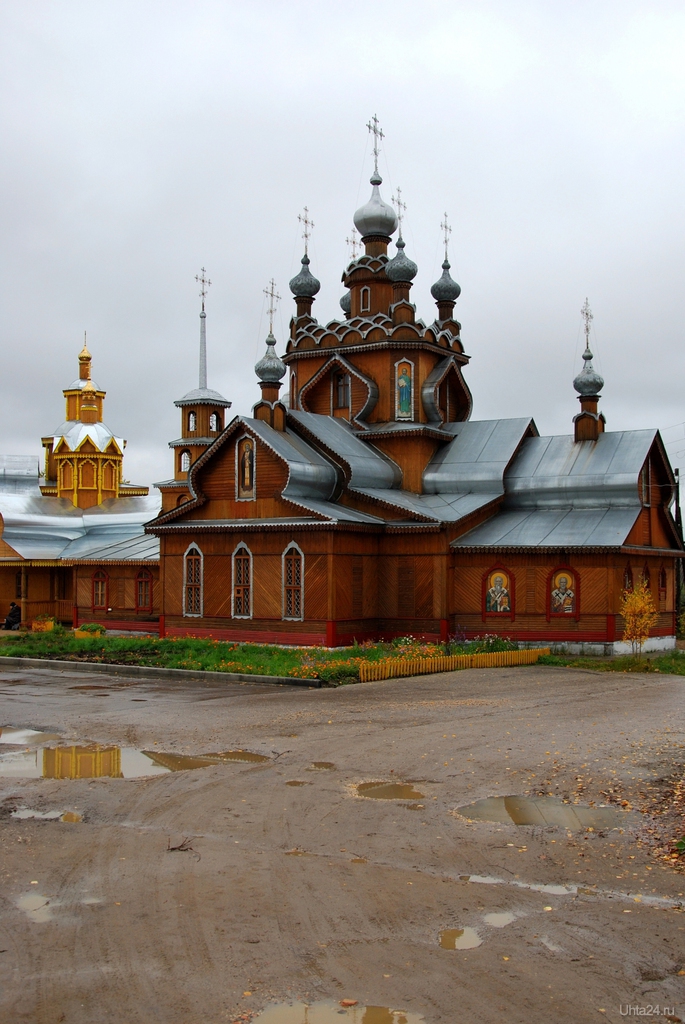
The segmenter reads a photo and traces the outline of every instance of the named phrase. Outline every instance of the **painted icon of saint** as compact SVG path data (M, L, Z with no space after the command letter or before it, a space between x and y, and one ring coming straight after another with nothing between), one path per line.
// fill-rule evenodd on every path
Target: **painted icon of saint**
M552 591L551 596L551 611L555 614L575 614L575 592L569 584L569 576L561 574L557 577L556 586Z
M251 496L254 486L254 452L252 440L246 440L243 445L239 468L240 478L240 485L239 489L242 496Z
M399 367L397 382L398 400L398 413L401 418L411 418L412 412L412 391L411 368L408 364L404 364Z
M509 591L506 585L507 581L505 576L500 574L495 574L492 578L492 584L488 589L486 593L486 612L509 613L511 610Z

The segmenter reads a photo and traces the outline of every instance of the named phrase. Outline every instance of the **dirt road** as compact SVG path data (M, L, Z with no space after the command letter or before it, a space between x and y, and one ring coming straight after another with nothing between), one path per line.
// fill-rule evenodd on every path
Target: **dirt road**
M644 816L627 817L622 830L569 831L564 828L466 820L455 808L489 796L552 794L589 803L623 799L636 809L683 765L685 678L653 675L614 675L537 667L471 671L325 690L231 684L179 685L50 671L0 672L0 724L58 733L62 744L120 746L130 774L142 758L163 773L143 778L1 778L0 1020L36 1024L211 1024L250 1018L272 1001L342 999L411 1011L432 1022L551 1022L620 1021L629 1006L653 1006L685 1021L685 876L660 864L636 841ZM180 754L196 755L246 749L269 760L212 764L197 770L163 771ZM412 782L404 801L359 796L356 786L366 782ZM73 812L77 822L14 817L22 812Z

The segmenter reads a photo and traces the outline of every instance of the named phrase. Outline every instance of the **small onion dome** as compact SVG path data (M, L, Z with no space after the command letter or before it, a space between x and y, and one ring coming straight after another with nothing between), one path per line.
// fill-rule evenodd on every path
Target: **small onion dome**
M446 258L442 265L443 272L439 280L431 286L431 294L436 301L456 301L462 291L459 284L454 281L449 273L450 267L449 261Z
M309 269L310 260L306 252L301 261L302 265L302 269L289 283L290 290L296 298L313 297L320 291L320 282L311 273Z
M407 257L404 252L405 243L401 236L397 240L396 246L398 251L394 258L387 263L385 268L385 272L388 278L394 282L411 282L418 272L418 268L416 264Z
M362 238L375 235L390 237L396 229L398 224L397 216L393 208L382 200L378 187L382 182L380 175L374 174L370 180L373 187L371 197L367 203L358 209L354 215L354 223Z
M286 366L276 354L275 350L276 340L271 331L266 340L267 350L264 356L255 366L255 371L259 380L268 383L276 383L281 381L286 372Z
M340 304L341 308L347 317L349 317L351 313L351 294L349 290L344 293L340 300Z
M576 377L573 382L574 389L578 392L581 397L588 397L597 395L604 385L604 380L592 366L593 353L587 346L582 356L585 363L582 370Z

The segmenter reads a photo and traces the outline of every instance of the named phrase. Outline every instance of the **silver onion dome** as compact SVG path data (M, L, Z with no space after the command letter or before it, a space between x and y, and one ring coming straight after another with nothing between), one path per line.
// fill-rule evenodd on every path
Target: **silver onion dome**
M449 261L445 259L442 265L443 272L439 280L432 285L431 290L431 294L436 301L456 301L462 291L459 284L454 281L449 273L450 267Z
M286 372L286 366L275 352L276 340L271 331L266 339L267 351L260 361L255 365L255 371L259 380L265 383L277 383L281 381Z
M405 243L400 234L396 244L398 251L394 258L387 263L385 268L385 272L388 278L394 282L412 282L418 271L417 265L404 254Z
M373 187L371 196L368 202L357 210L354 216L354 223L362 238L375 235L390 237L396 229L398 224L398 219L394 209L381 199L379 188L383 178L375 172L370 181Z
M313 298L320 290L320 282L311 273L309 269L310 260L306 252L301 261L302 268L298 274L288 283L291 291L295 297L309 297Z
M347 290L340 299L340 306L343 311L348 318L351 313L351 294L349 290Z
M583 354L584 365L582 370L576 377L573 382L574 389L578 392L581 397L588 397L597 395L604 385L604 380L597 372L592 365L593 355L588 345Z

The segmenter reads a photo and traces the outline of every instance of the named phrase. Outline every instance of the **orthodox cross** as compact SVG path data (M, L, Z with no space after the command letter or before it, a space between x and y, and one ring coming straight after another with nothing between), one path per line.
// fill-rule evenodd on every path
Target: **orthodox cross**
M391 197L391 201L397 209L397 212L399 224L399 237L402 237L402 223L404 214L407 208L406 204L402 200L402 189L397 185L395 195Z
M271 279L268 287L263 290L269 301L268 311L269 317L269 333L273 334L273 320L277 305L280 300L281 296L277 293L274 279Z
M384 138L384 134L381 128L380 128L377 116L374 114L367 126L368 130L374 135L374 143L373 147L374 159L374 174L378 176L378 165L379 141Z
M201 287L200 296L202 300L202 311L204 312L205 297L208 289L211 285L211 282L207 276L204 266L201 270L201 274L195 276L196 282L200 283Z
M445 260L448 261L448 252L449 238L452 232L451 226L449 226L447 212L444 213L444 218L440 225L444 236L445 256Z
M581 315L583 319L586 344L586 349L589 349L589 338L591 327L591 323L594 318L590 307L588 298L586 297L585 302L581 310Z
M298 213L298 220L303 226L303 237L305 245L305 255L308 255L308 243L311 236L311 230L315 226L313 221L309 217L308 207L304 206L304 215Z
M357 250L360 244L357 237L358 233L356 227L353 227L350 236L345 239L347 245L350 247L352 260L355 260L357 255Z

